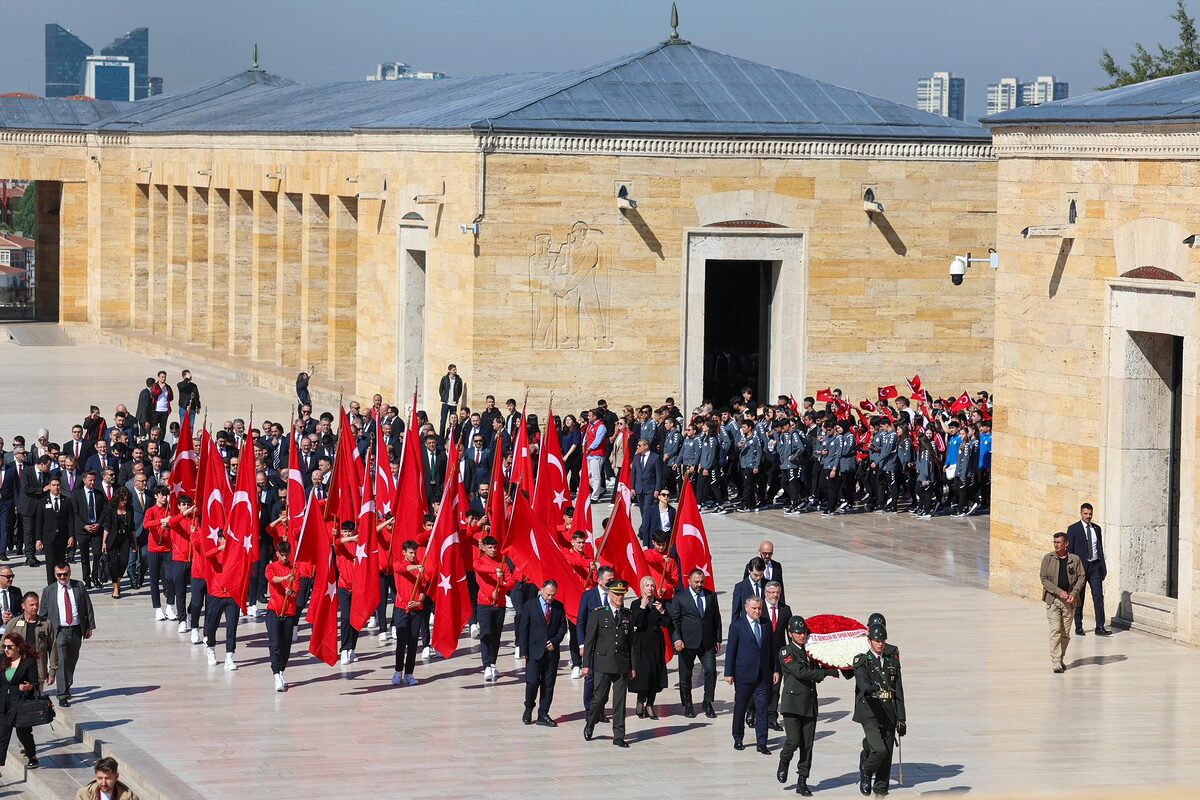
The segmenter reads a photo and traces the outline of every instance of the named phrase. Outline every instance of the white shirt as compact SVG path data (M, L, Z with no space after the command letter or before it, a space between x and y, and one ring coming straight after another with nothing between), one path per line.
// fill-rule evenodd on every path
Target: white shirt
M1094 526L1089 522L1085 522L1081 520L1088 538L1089 546L1089 562L1093 562L1098 560L1098 550Z
M66 611L69 605L71 611L71 618L75 626L79 624L78 610L69 591L69 584L65 587L59 584L57 592L59 619L61 625L66 625L67 615Z
M161 413L169 411L169 400L167 388L163 388L156 400L155 411Z
M668 532L670 528L670 517L668 508L660 507L660 517L661 529Z
M114 794L100 790L99 792L100 800L113 800Z

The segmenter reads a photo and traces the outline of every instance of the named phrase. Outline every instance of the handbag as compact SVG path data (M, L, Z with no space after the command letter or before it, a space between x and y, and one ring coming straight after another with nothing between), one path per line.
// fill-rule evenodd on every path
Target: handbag
M34 698L19 700L16 704L16 712L13 725L17 727L34 727L49 724L55 719L56 713L50 697L39 696Z
M96 573L96 579L101 584L108 584L111 580L111 572L109 558L108 554L103 554L98 563Z

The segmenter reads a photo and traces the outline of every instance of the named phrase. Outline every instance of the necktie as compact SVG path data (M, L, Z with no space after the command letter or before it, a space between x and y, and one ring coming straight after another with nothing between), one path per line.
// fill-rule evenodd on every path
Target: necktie
M752 626L755 637L757 643L761 645L762 640L759 622L755 620L756 621L752 621Z
M53 501L53 508L55 513L57 514L59 510L59 501L57 497L55 497Z
M65 618L65 624L72 627L75 623L74 613L73 611L69 587L63 588L64 596Z
M777 607L773 606L771 608L771 620L772 630L775 630L777 626Z
M696 599L696 603L699 614L702 617L704 614L704 604L703 595L700 593L696 593L695 597Z
M608 594L606 591L602 591L602 602L605 607L609 606L608 605Z
M760 597L760 585L756 582L753 584L753 588L755 597Z
M94 496L94 492L90 491L87 492L88 502L88 515L89 522L95 523L96 518Z
M547 604L545 607L545 618L548 626L550 622L551 611L551 607Z
M481 459L481 455L479 451L477 450L476 449L475 456L475 464L479 464Z

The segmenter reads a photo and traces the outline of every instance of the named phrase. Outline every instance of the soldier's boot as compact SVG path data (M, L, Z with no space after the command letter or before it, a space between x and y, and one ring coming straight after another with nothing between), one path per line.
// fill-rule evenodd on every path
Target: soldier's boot
M781 755L778 766L777 775L777 779L781 784L786 783L791 759Z

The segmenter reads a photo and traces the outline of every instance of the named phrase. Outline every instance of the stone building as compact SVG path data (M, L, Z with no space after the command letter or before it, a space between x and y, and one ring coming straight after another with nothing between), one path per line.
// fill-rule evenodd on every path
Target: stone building
M1037 557L1050 549L1050 536L1076 519L1081 501L1092 501L1103 524L1109 576L1106 582L1107 614L1130 624L1194 643L1200 641L1200 608L1196 601L1200 553L1196 551L1197 407L1200 257L1194 247L1200 221L1200 72L1034 107L1022 108L990 118L998 164L997 238L1002 261L995 283L995 390L1003 400L998 409L991 526L991 582L995 589L1031 597L1041 595L1036 579Z
M952 391L991 388L992 274L973 274L965 285L951 290L946 269L952 257L995 245L995 168L987 130L672 39L640 52L567 73L304 85L255 69L197 88L73 120L0 100L0 175L39 181L39 317L86 325L90 335L151 351L175 351L235 366L260 384L285 388L298 370L317 365L316 387L328 393L406 395L418 381L426 403L449 361L467 378L470 403L480 403L475 389L517 396L528 386L535 401L555 388L562 407L577 408L603 394L611 403L673 396L687 407L708 396L722 401L744 381L762 396L840 386L853 398L920 371L927 385ZM883 213L865 211L864 195L883 205Z

